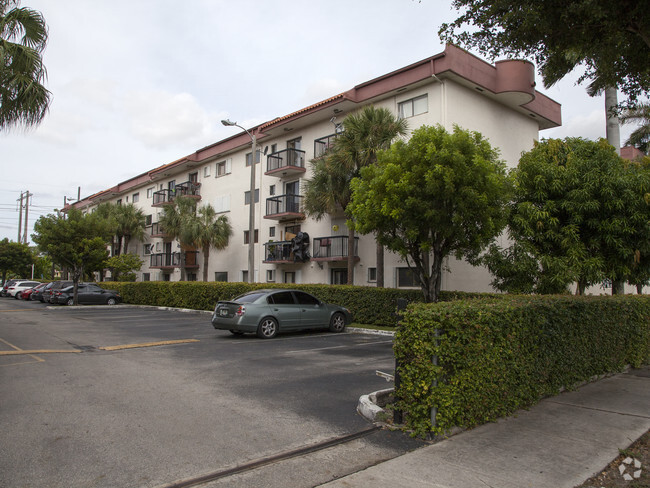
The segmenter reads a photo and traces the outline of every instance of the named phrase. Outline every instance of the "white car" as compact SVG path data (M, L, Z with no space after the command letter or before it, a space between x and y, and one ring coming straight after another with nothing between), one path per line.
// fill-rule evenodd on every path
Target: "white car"
M42 283L35 281L19 281L7 287L7 295L13 297L17 299L20 298L18 293L24 290L32 288Z

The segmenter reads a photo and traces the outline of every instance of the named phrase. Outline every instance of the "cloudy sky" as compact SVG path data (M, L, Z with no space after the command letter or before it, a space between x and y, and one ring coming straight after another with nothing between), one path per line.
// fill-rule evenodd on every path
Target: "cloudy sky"
M346 90L355 85L443 51L437 32L440 24L455 19L450 0L236 0L23 0L21 4L42 12L49 27L49 43L43 58L48 71L47 88L54 94L50 112L39 128L24 132L0 133L0 238L18 239L18 200L22 191L32 192L29 215L31 235L34 220L62 206L64 197L88 196L162 164L166 164L234 133L219 122L226 117L248 127L286 114ZM542 91L562 105L563 127L541 132L540 137L580 136L592 139L605 136L604 99L588 97L583 86L575 86L576 75ZM633 128L623 127L622 137L626 137Z

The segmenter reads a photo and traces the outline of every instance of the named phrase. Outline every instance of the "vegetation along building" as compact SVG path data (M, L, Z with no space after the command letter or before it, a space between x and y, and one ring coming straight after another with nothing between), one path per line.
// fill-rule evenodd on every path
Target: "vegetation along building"
M355 262L353 284L374 286L376 279L376 245L372 236L358 236L353 257L348 255L346 219L342 212L329 215L319 221L305 215L303 206L304 184L310 177L310 160L320 157L336 137L336 123L365 106L384 107L408 121L409 133L420 126L440 124L450 131L455 123L463 128L482 133L501 154L508 166L516 166L522 152L531 149L541 130L559 126L561 122L561 105L535 90L534 66L527 61L515 60L500 61L492 65L456 47L447 46L444 52L356 86L348 91L249 129L257 138L258 147L255 195L250 196L251 137L245 131L203 148L178 160L151 170L77 202L73 206L89 212L102 202L133 203L147 215L147 236L142 242L131 242L128 251L138 253L145 262L136 279L176 281L181 278L181 262L188 280L199 279L204 274L201 250L185 249L166 235L158 223L164 207L182 194L210 204L221 214L227 215L234 232L226 249L209 253L208 280L223 281L248 281L248 239L255 239L254 269L256 282L343 284L347 282L347 261ZM486 270L452 259L447 263L441 289L475 291L490 291L490 276ZM404 261L394 254L386 253L384 268L385 287L409 287L415 285ZM308 234L310 260L295 260L291 240L301 232ZM254 237L249 236L249 207L256 204Z

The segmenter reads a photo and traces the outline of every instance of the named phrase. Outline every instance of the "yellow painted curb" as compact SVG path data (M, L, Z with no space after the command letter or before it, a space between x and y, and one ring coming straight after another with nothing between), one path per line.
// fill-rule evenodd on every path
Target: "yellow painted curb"
M113 351L117 350L137 348L152 347L157 346L178 344L187 343L199 342L199 340L193 339L189 339L185 340L178 340L162 341L146 343L122 345L101 347L97 349L108 351Z
M72 353L79 353L83 351L77 350L48 350L26 350L4 351L0 351L0 356L17 355L43 354L49 354Z

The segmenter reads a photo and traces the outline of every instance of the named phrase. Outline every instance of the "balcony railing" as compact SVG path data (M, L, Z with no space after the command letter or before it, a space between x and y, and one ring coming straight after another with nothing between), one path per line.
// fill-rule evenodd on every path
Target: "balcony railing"
M177 268L181 266L181 252L174 252L172 253L158 253L150 255L150 268ZM185 251L185 268L199 268L198 259L198 251Z
M165 237L166 235L160 223L156 222L157 223L153 223L150 227L150 236L153 237Z
M275 242L270 242L264 243L265 250L264 257L264 263L293 263L292 248L292 241L277 241Z
M178 196L185 196L194 197L200 199L200 190L201 184L197 182L193 181L188 181L175 185L176 198Z
M348 236L331 236L327 237L313 238L313 249L312 260L317 261L347 261L348 257ZM354 255L352 259L359 260L358 251L358 237L355 237L354 250Z
M160 206L172 203L175 194L175 190L163 189L165 190L160 190L153 193L153 201L152 206Z
M327 136L314 140L314 158L322 157L325 153L332 145L338 134L334 133L336 134L331 134Z
M305 172L305 151L294 149L287 149L275 152L267 156L267 170L265 174L269 175L284 176L296 174Z
M304 213L302 209L302 202L304 197L300 195L290 194L283 195L278 195L267 198L266 203L266 213L264 218L278 220L287 220L299 218L304 218Z

